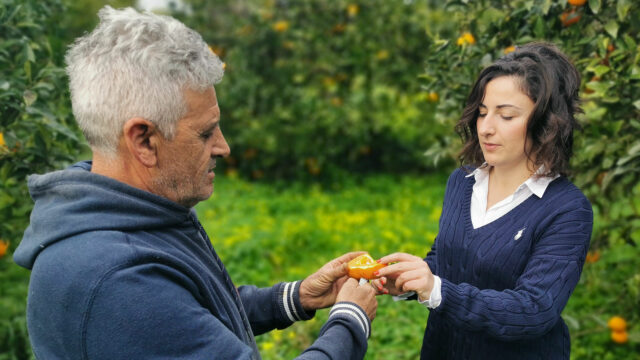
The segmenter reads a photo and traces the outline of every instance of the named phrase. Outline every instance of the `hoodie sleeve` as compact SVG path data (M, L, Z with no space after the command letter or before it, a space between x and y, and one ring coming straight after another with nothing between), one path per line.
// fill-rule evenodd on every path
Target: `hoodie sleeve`
M97 284L89 301L82 325L82 358L95 359L159 359L163 358L204 359L251 359L252 349L226 327L224 323L199 303L191 290L184 286L190 280L166 265L154 263L114 268Z
M340 359L362 359L367 349L367 340L370 334L371 323L363 309L354 303L346 302L339 302L332 307L328 320L321 329L318 339L297 358L301 360ZM302 307L299 297L299 291L300 281L287 283L280 283L268 288L258 288L254 286L241 286L238 290L254 333L259 335L275 328L281 329L287 327L296 321L312 319L316 312L306 312Z
M268 288L258 288L254 286L239 286L238 291L246 313L253 331L256 336L275 329L283 329L291 325L296 321L312 319L315 314L315 311L308 312L304 310L300 302L299 293L300 281L286 283L280 283Z

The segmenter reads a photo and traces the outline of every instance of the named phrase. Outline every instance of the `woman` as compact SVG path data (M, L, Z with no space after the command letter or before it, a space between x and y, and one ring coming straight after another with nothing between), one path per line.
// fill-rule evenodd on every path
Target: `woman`
M578 281L590 241L593 219L590 202L566 177L572 152L573 130L579 126L573 116L580 111L578 94L580 75L564 54L551 44L533 43L518 48L482 71L469 96L462 116L456 128L465 142L461 155L462 167L454 171L448 180L438 234L433 247L424 260L411 254L397 253L383 257L378 262L393 263L379 271L380 279L374 282L379 291L396 295L412 291L430 310L421 353L421 359L569 359L570 342L568 329L560 315Z

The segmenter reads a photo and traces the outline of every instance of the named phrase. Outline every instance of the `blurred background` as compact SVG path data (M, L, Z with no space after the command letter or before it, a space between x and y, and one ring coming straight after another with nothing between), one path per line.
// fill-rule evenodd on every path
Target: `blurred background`
M582 74L583 114L578 118L584 130L575 135L572 181L590 198L595 214L594 234L582 277L563 314L572 335L572 359L640 359L640 4L631 0L516 0L512 1L358 0L185 0L180 1L0 0L0 359L33 359L27 338L25 311L29 274L10 259L28 222L32 204L26 188L26 175L59 169L92 155L72 118L63 58L68 44L97 24L97 11L107 3L113 7L132 6L174 16L199 32L226 65L225 78L216 88L222 113L222 128L233 152L217 170L215 196L197 206L201 220L236 284L268 285L302 278L329 260L347 251L366 250L376 258L398 250L424 257L436 236L447 175L458 165L456 155L462 144L453 130L473 81L483 67L520 45L537 39L553 42L568 54ZM395 303L388 298L381 298L366 359L417 359L428 312L416 302ZM328 313L320 310L314 320L256 338L264 359L292 358L313 342Z

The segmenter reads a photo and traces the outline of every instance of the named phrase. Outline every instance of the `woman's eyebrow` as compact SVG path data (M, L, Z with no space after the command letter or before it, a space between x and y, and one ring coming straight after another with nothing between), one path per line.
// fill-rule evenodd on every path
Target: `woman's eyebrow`
M508 107L512 107L516 109L521 110L521 108L515 105L509 104L501 104L503 105L498 105L497 108L499 109Z

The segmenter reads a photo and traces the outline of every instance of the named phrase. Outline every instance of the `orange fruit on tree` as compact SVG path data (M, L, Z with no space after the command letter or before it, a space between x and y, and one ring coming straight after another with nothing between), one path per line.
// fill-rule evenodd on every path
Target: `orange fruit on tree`
M581 6L585 5L586 1L587 0L568 0L568 3L575 6Z
M4 256L6 253L9 247L10 242L6 242L2 240L0 240L0 258Z
M628 340L628 333L625 331L614 331L611 333L611 337L612 341L617 342L615 343L621 344L626 343Z
M594 263L598 261L600 257L600 252L598 251L591 251L587 253L585 261L588 263Z
M369 280L375 279L379 276L374 275L375 272L386 266L387 265L376 262L368 253L359 256L355 258L348 262L347 266L348 270L348 275L353 278L357 279L361 279L363 278Z
M563 26L566 27L570 26L578 22L581 18L581 14L577 12L574 10L570 10L562 13L560 17Z
M610 329L615 332L626 331L627 324L626 323L625 319L619 316L614 316L609 319L609 320L607 324Z

